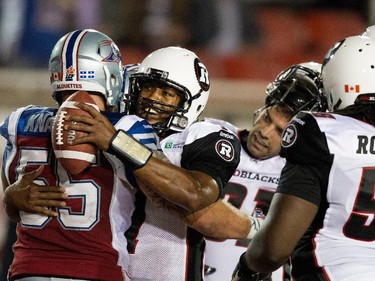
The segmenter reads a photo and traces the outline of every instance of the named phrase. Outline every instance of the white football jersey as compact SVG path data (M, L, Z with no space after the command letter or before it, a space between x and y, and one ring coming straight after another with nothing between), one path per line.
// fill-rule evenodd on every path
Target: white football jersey
M164 210L156 207L139 192L136 196L136 209L133 216L133 224L131 228L126 234L129 243L128 248L130 255L130 261L129 274L133 281L198 281L203 280L204 240L202 234L188 227L179 219L171 215ZM183 168L205 172L224 183L228 181L239 161L240 144L236 136L224 130L219 126L203 122L196 122L182 132L171 135L161 141L161 149L172 163ZM178 181L175 188L178 188Z
M374 126L352 118L336 114L322 113L299 113L292 121L284 131L281 154L286 156L287 162L285 170L282 174L283 179L278 188L277 192L286 193L303 198L319 206L318 213L309 229L299 243L292 256L292 274L297 278L307 273L321 272L327 280L336 281L375 280L375 222L374 218L375 210L374 198L375 174L375 130ZM307 183L301 186L301 182Z
M246 149L246 143L241 142L242 146L239 165L230 180L224 188L224 199L242 211L250 215L253 214L255 208L260 208L266 213L279 181L281 170L285 163L285 159L278 156L263 160L256 159L249 155ZM219 241L206 238L205 265L210 267L211 272L205 274L205 281L226 281L230 280L234 269L235 268L242 253L246 251L249 240L238 240L230 239ZM227 128L235 134L241 139L240 133L244 138L250 132L242 130L227 122L220 120L207 118L204 120ZM283 276L283 268L272 274L273 281L281 281Z

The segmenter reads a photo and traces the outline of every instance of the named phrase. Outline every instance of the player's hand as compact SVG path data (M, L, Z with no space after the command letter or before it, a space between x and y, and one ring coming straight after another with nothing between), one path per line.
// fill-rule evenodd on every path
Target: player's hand
M85 132L87 133L87 136L77 138L70 144L74 145L84 143L93 143L102 150L107 151L109 147L112 138L116 132L116 130L110 121L102 114L93 107L82 102L76 102L75 106L89 113L92 117L80 115L67 115L65 119L73 122L69 125L65 125L64 130L75 130Z
M49 216L58 216L57 212L49 209L46 207L62 207L66 206L65 200L68 198L64 187L48 186L41 186L32 182L42 174L44 166L40 166L39 168L31 172L25 174L14 183L6 188L4 194L4 201L8 215L14 220L15 210Z
M271 274L271 273L267 274L263 274L256 272L255 272L248 268L245 258L245 254L244 252L241 256L237 265L233 272L231 281L272 281Z

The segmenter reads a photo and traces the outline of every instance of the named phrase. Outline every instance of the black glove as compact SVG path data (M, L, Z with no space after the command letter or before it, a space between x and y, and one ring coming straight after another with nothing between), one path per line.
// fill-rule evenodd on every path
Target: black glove
M245 257L245 253L243 253L240 258L238 263L232 275L232 280L230 281L272 281L271 274L272 273L263 274L253 271L249 269L246 263Z

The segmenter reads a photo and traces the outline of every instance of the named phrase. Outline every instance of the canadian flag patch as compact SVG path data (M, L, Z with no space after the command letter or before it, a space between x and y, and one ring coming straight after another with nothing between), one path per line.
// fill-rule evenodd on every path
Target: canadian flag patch
M351 85L345 84L345 93L360 93L360 85L356 84L357 85Z
M52 81L61 80L60 76L61 78L61 76L59 72L52 72L50 76L50 81Z

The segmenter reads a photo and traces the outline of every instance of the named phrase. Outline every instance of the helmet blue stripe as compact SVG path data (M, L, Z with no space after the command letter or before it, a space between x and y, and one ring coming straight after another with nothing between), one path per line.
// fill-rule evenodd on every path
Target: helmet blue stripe
M77 30L71 35L66 51L66 59L65 57L66 63L66 68L68 68L71 66L73 66L73 60L76 59L72 56L74 56L73 52L76 41L82 30Z

